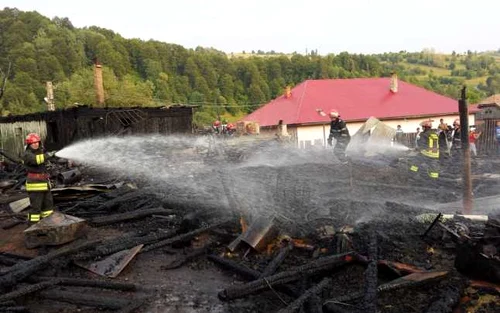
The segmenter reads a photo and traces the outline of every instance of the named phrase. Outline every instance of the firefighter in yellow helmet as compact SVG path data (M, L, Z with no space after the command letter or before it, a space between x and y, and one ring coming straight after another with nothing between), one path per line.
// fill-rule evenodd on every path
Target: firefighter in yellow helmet
M27 136L25 141L27 145L23 158L23 162L27 170L26 187L30 200L30 205L33 212L28 214L28 221L34 223L38 222L53 213L53 199L50 188L49 174L46 167L47 160L55 155L55 152L51 152L45 153L41 144L41 139L39 135L35 133L30 133Z
M420 125L423 130L420 134L420 138L418 140L417 148L418 154L413 161L410 167L410 171L417 173L421 172L422 169L427 171L428 178L435 179L439 178L439 138L436 132L432 130L432 121L423 121Z

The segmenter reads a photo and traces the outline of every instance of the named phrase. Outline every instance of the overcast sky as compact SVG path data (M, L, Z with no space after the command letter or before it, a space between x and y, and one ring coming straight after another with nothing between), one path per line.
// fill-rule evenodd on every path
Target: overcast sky
M212 47L227 52L238 52L256 50L303 53L307 50L317 49L320 54L335 53L346 51L354 53L373 53L404 50L411 51L420 51L425 48L433 48L438 52L464 52L469 49L479 51L500 49L500 0L415 0L411 1L397 0L292 0L285 1L271 0L177 0L103 1L87 0L83 1L41 0L1 0L0 7L15 7L24 11L36 11L48 17L68 17L75 27L81 27L94 25L112 30L127 38L153 39L166 42L179 44L187 48L193 48L197 46Z

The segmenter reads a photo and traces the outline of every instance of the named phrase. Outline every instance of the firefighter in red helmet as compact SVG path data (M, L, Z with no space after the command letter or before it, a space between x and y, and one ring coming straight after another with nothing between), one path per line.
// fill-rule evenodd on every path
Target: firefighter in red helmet
M413 162L410 167L410 171L418 174L421 168L425 168L427 171L427 176L432 179L437 179L439 176L439 138L436 132L432 130L432 123L429 119L420 124L423 130L420 134L418 141L417 147L418 155L414 158Z
M332 146L334 138L336 142L333 150L335 155L341 162L346 163L347 159L346 158L345 151L350 141L350 135L345 122L340 117L339 112L335 111L331 111L329 115L331 120L330 127L330 133L328 139L328 145Z
M28 213L28 221L35 223L48 216L53 213L53 198L50 189L49 175L46 166L47 160L55 155L55 152L44 153L41 143L41 139L39 135L35 133L31 133L27 135L25 142L27 145L23 158L24 164L27 170L26 187L29 196L32 213Z
M221 122L218 120L217 120L213 122L212 129L216 134L220 134L221 132Z

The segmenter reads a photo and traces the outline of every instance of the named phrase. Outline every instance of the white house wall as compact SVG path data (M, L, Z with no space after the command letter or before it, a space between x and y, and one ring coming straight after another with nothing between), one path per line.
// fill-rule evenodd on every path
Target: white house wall
M301 126L297 126L297 139L299 148L306 148L310 146L322 147L326 145L326 139L328 138L330 128L328 122L323 125ZM401 125L402 130L406 133L415 133L421 122L430 118L417 118L415 119L383 120L382 121L387 125L396 129L397 125ZM455 119L459 119L459 115L450 115L448 116L444 116L433 118L433 127L437 127L441 118L449 125L451 125ZM364 123L365 122L348 122L347 125L351 136L355 134ZM471 113L469 116L469 125L475 125L475 116Z

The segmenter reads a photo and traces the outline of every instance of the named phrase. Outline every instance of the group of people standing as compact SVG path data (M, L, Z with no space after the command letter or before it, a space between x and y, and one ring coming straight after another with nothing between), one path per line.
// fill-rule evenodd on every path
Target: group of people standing
M423 121L420 125L422 128L422 133L418 127L415 144L415 149L420 153L412 161L410 168L411 172L419 173L420 167L425 167L429 178L439 178L439 169L441 165L447 165L449 169L456 168L460 168L462 153L462 137L460 120L456 119L450 127L441 119L437 129L433 130L431 120ZM469 139L469 147L474 157L477 156L476 142L482 132L478 132L472 126L468 135Z

